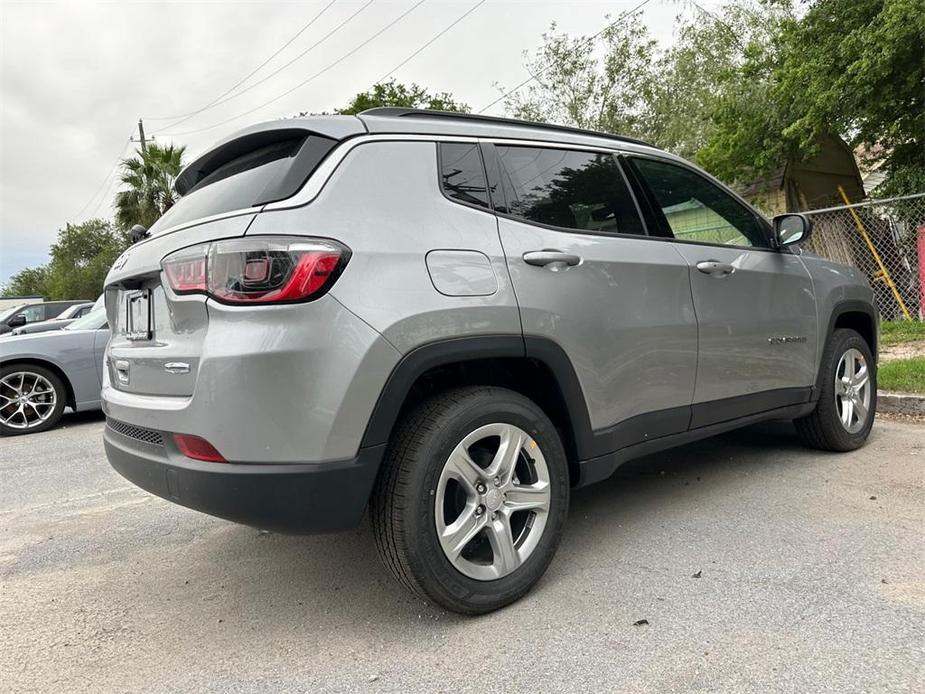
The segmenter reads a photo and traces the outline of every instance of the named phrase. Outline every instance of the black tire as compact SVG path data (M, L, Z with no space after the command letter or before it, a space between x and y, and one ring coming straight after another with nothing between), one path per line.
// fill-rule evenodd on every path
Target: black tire
M498 609L521 598L536 584L547 568L559 544L568 509L569 479L565 452L555 427L539 407L518 393L498 387L467 387L446 391L422 403L397 425L389 444L371 501L371 515L377 548L381 560L401 584L422 598L434 602L451 611L466 614L482 614ZM435 503L439 477L454 448L469 434L482 426L496 423L511 424L525 432L536 442L545 460L549 475L550 502L545 525L532 553L513 572L493 580L478 580L465 575L450 562L440 545L435 524Z
M824 451L843 452L855 450L864 445L867 440L873 424L877 401L877 368L869 346L859 333L850 329L839 329L834 332L826 346L820 365L820 378L819 399L813 413L793 421L803 443L808 447ZM870 385L870 403L863 428L853 433L849 432L841 422L837 411L835 390L836 370L842 357L851 349L859 350L868 366Z
M46 380L54 388L55 403L49 416L43 421L35 426L27 428L19 428L0 422L0 432L4 436L10 436L37 433L47 430L57 425L66 406L67 392L65 387L59 376L52 371L44 367L32 364L11 363L0 367L0 379L5 378L9 375L21 372L38 375ZM0 395L7 396L11 394L0 388ZM9 411L0 406L0 413L6 415ZM0 403L10 407L7 400L3 399Z

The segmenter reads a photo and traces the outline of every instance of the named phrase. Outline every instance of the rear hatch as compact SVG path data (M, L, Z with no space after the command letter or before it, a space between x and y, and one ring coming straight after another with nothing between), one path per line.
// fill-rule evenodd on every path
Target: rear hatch
M297 192L340 139L303 128L276 123L254 127L226 140L190 164L177 178L176 189L183 197L149 229L149 237L129 248L114 264L106 280L106 306L112 333L106 361L111 387L138 395L192 396L209 322L207 296L197 293L179 295L165 285L161 260L180 249L243 236L264 204L288 198ZM330 119L306 119L292 123L322 126ZM342 120L333 131L340 135L362 125L346 127Z
M111 329L111 338L106 360L111 385L118 390L137 394L183 396L191 395L196 381L199 360L208 325L207 297L200 295L174 296L170 298L161 280L161 259L179 247L220 238L242 236L254 217L253 213L199 225L175 234L158 236L130 248L116 263L107 281L106 296L107 313Z

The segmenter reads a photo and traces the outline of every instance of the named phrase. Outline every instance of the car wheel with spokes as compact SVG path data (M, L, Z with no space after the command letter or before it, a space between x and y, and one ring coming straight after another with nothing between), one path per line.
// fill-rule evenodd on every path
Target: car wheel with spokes
M435 527L439 541L448 560L462 574L478 580L493 580L509 575L528 559L539 543L546 525L550 501L549 471L543 453L527 433L513 424L495 422L477 428L458 444L444 465L438 483L435 499Z
M836 408L840 423L849 434L857 434L867 425L872 391L870 369L866 358L858 349L849 348L842 355L836 368L834 389Z
M819 383L819 399L814 411L805 417L795 420L796 429L805 444L813 448L832 451L848 451L857 449L865 443L872 428L876 407L877 392L876 387L876 365L870 347L860 334L851 329L839 329L834 332L826 346L820 366Z
M552 558L560 538L568 505L568 472L564 451L554 426L539 407L519 394L502 388L482 387L451 390L423 404L400 423L390 444L372 501L372 515L380 558L402 583L419 595L453 611L474 614L495 610L520 598L539 580Z
M31 364L13 364L0 368L0 432L6 436L33 433L46 430L56 425L59 421L66 403L66 394L64 386L59 377L47 368Z

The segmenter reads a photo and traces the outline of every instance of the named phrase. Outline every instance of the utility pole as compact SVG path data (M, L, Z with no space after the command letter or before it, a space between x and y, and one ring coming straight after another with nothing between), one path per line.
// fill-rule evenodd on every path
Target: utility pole
M138 128L139 136L137 140L135 138L131 138L131 142L139 142L141 147L141 151L143 154L146 150L146 141L144 129L143 122L140 117L138 123Z

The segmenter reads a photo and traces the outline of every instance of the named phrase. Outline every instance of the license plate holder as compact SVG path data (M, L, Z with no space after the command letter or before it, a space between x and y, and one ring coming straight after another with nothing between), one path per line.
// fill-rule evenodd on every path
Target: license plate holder
M126 298L126 312L125 335L127 340L134 341L150 340L152 336L152 322L151 311L150 290L145 289L128 294Z

